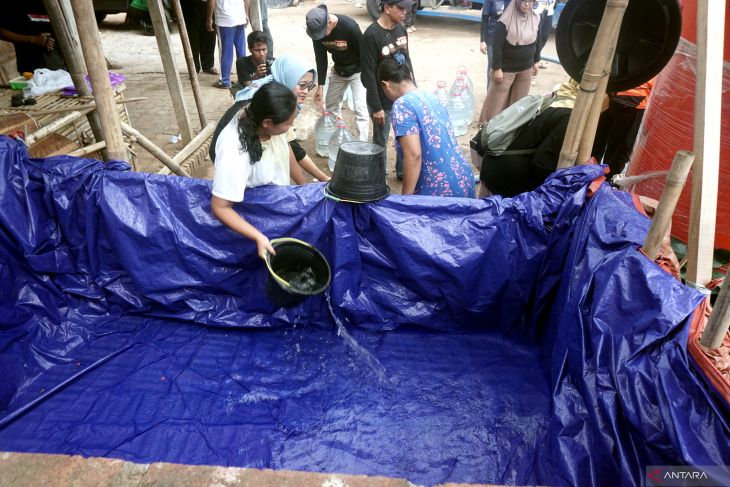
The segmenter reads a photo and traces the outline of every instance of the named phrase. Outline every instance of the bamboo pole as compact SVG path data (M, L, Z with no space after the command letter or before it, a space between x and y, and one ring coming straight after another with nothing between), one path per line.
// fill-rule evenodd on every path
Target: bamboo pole
M106 152L107 160L111 159L128 161L128 153L122 135L119 117L116 111L116 105L114 101L114 93L110 83L106 62L101 46L101 40L98 30L91 0L72 0L72 6L81 43L84 53L102 130L103 138L107 145Z
M75 22L69 0L62 0L66 3L65 10L59 0L43 0L59 45L75 88L80 95L91 95L85 80L86 66L78 39L78 34L75 28ZM90 111L86 116L93 134L96 140L102 140L103 134L98 114Z
M725 2L713 0L698 0L697 5L697 56L695 102L694 150L697 159L693 173L689 236L688 241L688 259L686 282L694 286L704 287L712 278L712 271L716 222L722 120L723 42L724 34Z
M32 115L37 117L46 115L71 112L72 111L85 111L85 113L90 112L96 108L95 102L90 103L75 105L63 108L54 109L34 108L34 106L12 107L8 107L0 109L2 111L8 111L33 114ZM147 100L147 97L136 97L132 98L114 100L117 105L133 102Z
M148 8L152 21L153 26L171 97L172 104L182 139L185 144L189 143L193 137L193 133L188 115L181 82L170 39L168 27L162 5L161 0L148 0Z
M613 59L623 16L629 0L607 0L604 12L581 82L579 90L566 132L557 167L560 169L574 166L578 155L584 131L586 130L594 98L599 89L602 78L609 75L606 71L606 66L610 66Z
M687 178L694 159L694 154L688 151L681 150L676 152L672 165L666 180L664 188L649 230L643 244L642 249L652 261L657 258L661 244L669 228L674 210L684 187Z
M730 328L730 293L730 282L726 280L722 286L707 324L700 338L700 344L706 348L715 349L720 347Z
M54 132L67 125L75 121L86 114L84 111L74 111L37 130L26 137L25 142L29 146L49 134Z
M605 69L605 74L599 83L597 90L593 98L581 139L577 156L576 163L581 164L588 164L592 154L593 145L595 141L596 132L601 114L604 101L611 68L612 61Z
M68 155L71 156L80 157L99 150L103 149L106 145L104 141L100 141L69 153Z
M180 164L197 150L213 133L217 125L216 123L211 122L210 124L206 125L196 137L188 144L179 151L173 158L176 163Z
M172 159L176 163L182 166L183 162L203 145L205 141L209 139L215 130L217 123L211 122L210 124L206 125L196 137L188 144L179 151ZM169 174L169 168L164 168L157 173L159 174Z
M134 128L122 122L121 125L122 130L127 134L136 138L138 143L151 154L154 156L174 173L180 176L188 176L187 172L181 168L179 164L174 161L160 148Z
M178 28L181 39L191 85L202 130L207 124L204 112L202 98L200 94L199 81L194 62L192 51L180 2L180 0L172 0L172 2L178 22Z

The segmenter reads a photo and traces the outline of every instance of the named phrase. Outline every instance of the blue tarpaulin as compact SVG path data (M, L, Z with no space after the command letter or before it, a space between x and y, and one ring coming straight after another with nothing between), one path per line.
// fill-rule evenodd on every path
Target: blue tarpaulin
M493 198L481 200L393 196L374 204L354 205L327 200L320 185L251 188L237 209L269 237L291 236L314 244L328 259L333 272L330 290L291 309L278 309L267 300L264 287L267 274L253 243L225 228L209 213L210 181L134 173L125 164L65 157L31 160L21 145L0 136L0 450L112 457L147 463L156 461L405 477L416 483L463 482L564 485L634 485L643 483L646 465L730 465L730 408L706 382L689 357L686 346L690 318L702 299L638 251L649 224L626 196L604 185L588 198L588 185L603 173L600 166L579 167L557 173L535 191L510 199Z

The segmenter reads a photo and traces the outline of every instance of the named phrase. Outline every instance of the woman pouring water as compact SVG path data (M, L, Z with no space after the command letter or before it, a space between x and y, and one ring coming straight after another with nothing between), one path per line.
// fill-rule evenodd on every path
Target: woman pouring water
M259 80L255 80L248 86L235 95L236 103L251 99L258 89L268 83L275 81L287 86L294 93L297 98L299 109L305 102L307 97L316 87L316 71L310 63L300 56L285 54L274 61L271 66L272 74ZM297 162L303 169L320 181L329 181L329 177L317 167L296 139L292 138L290 143Z
M395 53L392 58L384 58L378 68L378 78L383 87L384 94L394 102L391 112L391 117L395 138L396 149L402 157L404 174L402 194L414 194L438 196L475 197L474 175L471 170L471 166L464 158L460 150L446 110L439 102L435 95L417 88L414 82L412 73L402 53Z
M297 114L297 99L290 89L280 83L272 82L260 88L253 97L250 104L223 128L216 142L216 164L212 188L211 211L222 223L238 233L256 242L258 255L265 259L266 253L276 254L268 238L242 216L233 208L234 204L243 201L246 188L268 185L289 185L292 167L297 166L288 143L287 134Z
M236 102L224 113L215 130L213 135L209 154L212 161L217 164L216 144L221 131L235 118L240 114L241 109L248 105L256 92L263 86L274 81L282 84L289 88L296 97L298 106L304 103L309 95L316 86L314 68L301 57L293 55L285 55L276 59L271 66L272 74L264 78L254 81L236 94ZM324 182L329 181L330 177L317 167L296 139L292 128L289 137L289 142L298 165L318 180ZM292 173L292 179L296 184L305 184L304 177L297 166Z

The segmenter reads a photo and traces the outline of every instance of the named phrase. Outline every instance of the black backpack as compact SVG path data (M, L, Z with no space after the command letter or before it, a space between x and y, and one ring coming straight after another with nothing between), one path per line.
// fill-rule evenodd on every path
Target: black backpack
M250 104L250 100L242 100L236 102L230 107L226 111L218 123L214 131L209 149L209 155L212 162L215 166L215 156L216 158L215 148L217 140L221 132L230 122L234 117L238 116L243 108Z

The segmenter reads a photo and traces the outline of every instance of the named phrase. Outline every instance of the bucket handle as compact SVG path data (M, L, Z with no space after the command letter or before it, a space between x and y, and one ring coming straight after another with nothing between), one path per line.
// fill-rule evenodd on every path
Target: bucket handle
M265 261L269 272L274 278L284 286L291 289L290 283L281 277L272 269L270 261L271 261L269 252L266 250L266 257ZM301 240L289 237L283 237L270 240L270 244L273 245L278 243L282 243L291 242L300 244L314 249L314 247L310 244Z

